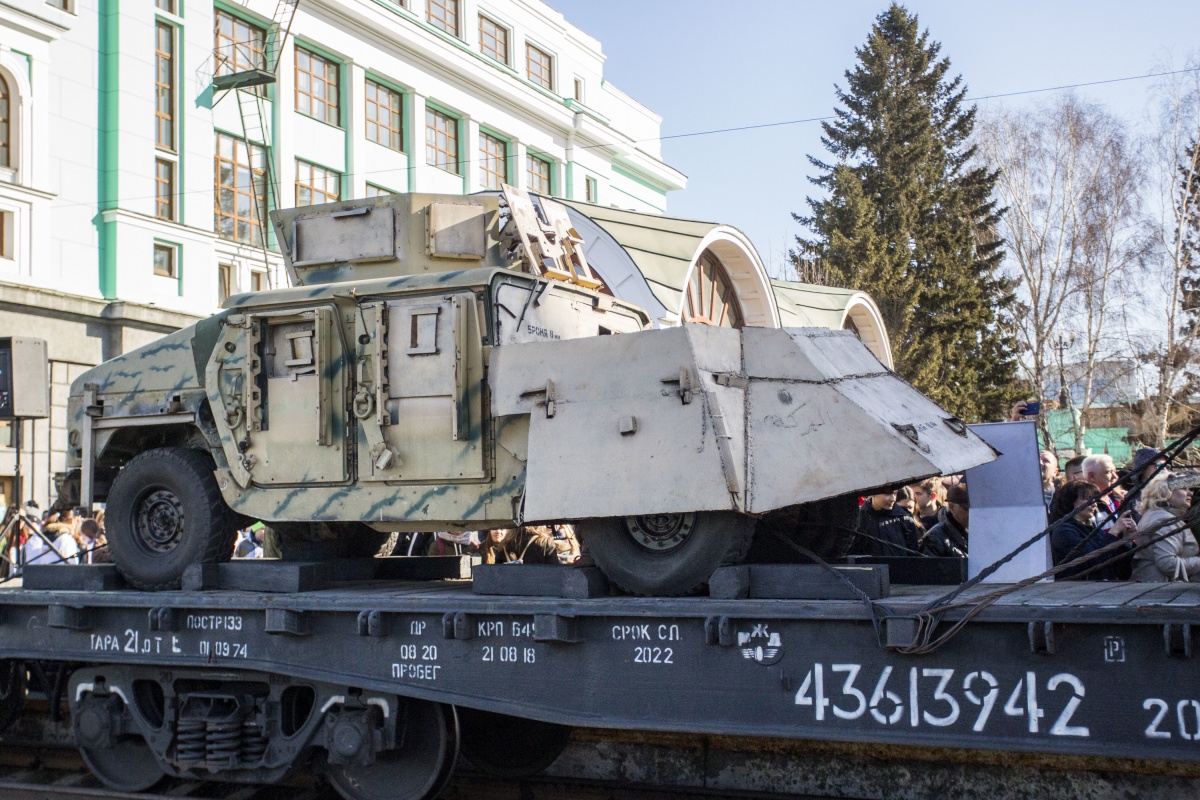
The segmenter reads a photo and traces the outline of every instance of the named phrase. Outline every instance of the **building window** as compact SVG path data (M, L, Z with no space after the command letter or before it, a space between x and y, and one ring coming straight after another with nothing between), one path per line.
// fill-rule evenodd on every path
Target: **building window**
M156 8L174 14L175 12L175 0L156 0Z
M216 75L224 75L266 68L265 50L266 30L218 9L215 12L216 25L215 30L215 49Z
M174 163L161 158L156 160L155 182L156 186L156 217L165 220L175 220L174 205Z
M584 80L578 77L574 77L574 98L577 102L584 103Z
M684 321L724 327L743 328L743 317L733 285L724 267L716 257L706 251L694 267L686 289L686 304Z
M340 199L340 174L301 160L297 159L296 196L296 206L303 206L333 202Z
M427 21L434 26L454 36L458 36L458 0L427 0Z
M479 19L480 49L483 54L505 65L509 64L509 34L508 29L488 17L480 15Z
M297 46L296 51L296 111L332 125L339 125L338 100L338 64Z
M224 303L233 293L233 266L229 264L219 264L218 269L218 286L219 304Z
M366 110L366 138L398 151L403 151L402 113L401 108L401 94L368 79L365 88Z
M459 172L459 163L457 129L458 121L452 117L432 109L426 108L426 123L427 163L456 174Z
M74 13L74 5L73 7L74 0L47 0L47 4L55 8Z
M479 141L480 171L480 183L482 187L489 189L501 189L504 184L508 183L507 174L507 143L503 140L485 133L480 132Z
M527 153L527 167L528 189L538 194L551 195L551 163L545 159Z
M0 258L7 260L15 260L15 213L11 211L0 211Z
M598 203L598 184L596 179L591 177L585 177L585 198L587 203Z
M527 75L532 82L548 90L553 90L553 60L550 54L531 44L527 44L526 48L527 56Z
M252 270L250 274L250 292L262 292L267 284L265 271L259 270Z
M367 182L365 197L370 198L388 196L395 194L393 191L368 183Z
M176 247L166 244L155 243L153 254L153 270L155 275L170 278L177 278Z
M223 133L217 133L215 228L220 238L250 244L261 244L260 210L265 200L264 159L261 147Z
M12 97L7 79L0 74L0 167L10 168L13 162L11 132L12 134Z
M156 48L155 52L156 68L155 78L156 96L156 145L161 148L174 150L174 90L175 84L173 50L174 29L166 23L157 23L156 28Z

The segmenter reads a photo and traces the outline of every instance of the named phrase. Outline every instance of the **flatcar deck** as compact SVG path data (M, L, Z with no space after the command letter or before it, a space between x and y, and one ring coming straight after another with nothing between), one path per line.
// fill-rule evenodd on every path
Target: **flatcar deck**
M1200 585L1070 582L1037 584L1008 593L981 611L953 638L929 655L905 655L896 646L910 643L911 617L950 588L894 586L890 597L876 601L874 616L861 601L607 597L581 600L477 595L464 581L350 583L323 590L278 594L237 591L177 591L173 592L0 590L0 658L49 660L158 669L258 673L356 687L556 723L597 727L1005 749L1054 753L1200 761L1200 683L1192 646L1194 624L1200 624ZM1000 588L988 584L965 591L942 625L967 613L970 602Z

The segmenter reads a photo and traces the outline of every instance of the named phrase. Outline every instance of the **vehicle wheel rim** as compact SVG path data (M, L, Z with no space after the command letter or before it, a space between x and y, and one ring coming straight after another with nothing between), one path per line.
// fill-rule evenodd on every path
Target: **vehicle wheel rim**
M165 489L156 489L146 494L137 505L133 522L135 535L142 546L151 552L166 553L174 549L182 538L184 527L184 511L182 502L172 491Z
M696 524L696 516L693 512L683 514L660 514L625 517L625 529L632 540L643 549L654 552L665 553L675 550L684 545L694 531Z

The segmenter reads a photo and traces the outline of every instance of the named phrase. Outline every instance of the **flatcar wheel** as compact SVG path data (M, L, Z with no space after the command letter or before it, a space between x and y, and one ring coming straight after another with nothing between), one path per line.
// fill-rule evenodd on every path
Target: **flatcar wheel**
M718 567L742 562L749 548L757 522L754 518L734 512L698 512L682 514L662 514L582 520L576 524L576 532L602 572L614 583L632 594L654 596L684 595L700 590Z
M120 739L112 747L94 748L80 747L80 753L85 763L94 776L108 788L121 792L141 792L152 788L164 779L165 775L145 740L137 735Z
M428 800L440 794L453 774L459 750L459 725L454 707L422 700L401 698L402 730L397 730L397 739L402 743L395 749L378 754L374 763L366 766L331 766L329 774L330 785L346 800Z
M20 714L24 704L26 685L26 675L24 662L6 660L0 662L0 732L6 730L17 718Z
M538 774L554 763L564 749L570 737L571 727L466 708L459 708L458 713L462 731L462 754L473 765L489 775L507 779L522 778Z

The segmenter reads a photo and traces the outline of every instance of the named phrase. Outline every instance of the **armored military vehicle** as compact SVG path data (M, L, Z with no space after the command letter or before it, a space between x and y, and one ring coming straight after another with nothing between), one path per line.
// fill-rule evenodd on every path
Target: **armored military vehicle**
M108 547L127 580L147 590L177 586L187 565L228 559L235 529L259 518L282 533L285 557L312 540L338 543L340 554L370 553L389 532L487 529L572 520L586 549L612 581L636 594L684 594L703 584L716 567L742 560L760 521L805 520L776 528L808 532L806 545L830 556L845 548L845 533L815 518L847 507L847 494L966 468L991 460L995 453L962 423L886 369L851 332L820 329L731 329L692 325L654 330L646 312L610 295L588 262L563 204L508 188L499 196L399 195L278 211L271 216L291 287L230 297L219 314L87 371L73 384L69 405L69 457L79 469L81 503L106 500Z

